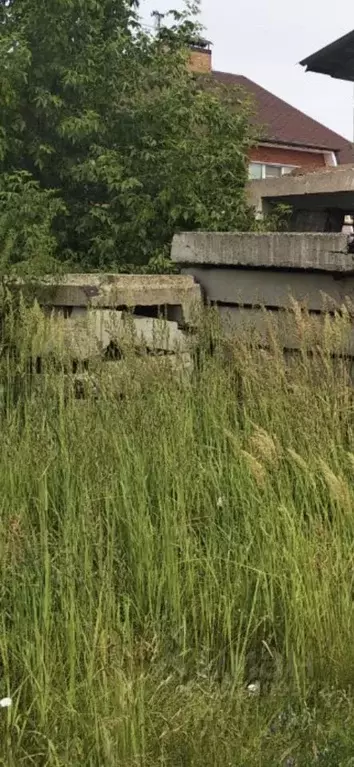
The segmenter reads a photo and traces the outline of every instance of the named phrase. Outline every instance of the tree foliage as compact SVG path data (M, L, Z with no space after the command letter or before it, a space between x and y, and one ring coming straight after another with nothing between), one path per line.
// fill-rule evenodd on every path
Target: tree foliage
M39 181L34 181L30 174L23 171L13 174L5 174L0 185L0 274L11 274L14 270L17 274L26 275L56 269L57 265L56 253L58 248L52 224L54 219L65 210L64 204L53 191L40 188Z
M122 269L160 262L175 231L193 229L226 230L248 227L250 218L244 195L247 168L246 155L251 140L248 108L231 90L201 87L200 78L191 75L187 65L187 43L198 31L193 13L176 14L156 35L148 34L140 24L136 0L0 0L0 249L5 249L7 261L27 260L36 246L50 255L88 269ZM29 217L19 215L18 226L23 229L17 238L9 237L9 203L14 199L14 211L21 209L21 194L26 211L33 199L35 224L30 248L25 241L29 231Z

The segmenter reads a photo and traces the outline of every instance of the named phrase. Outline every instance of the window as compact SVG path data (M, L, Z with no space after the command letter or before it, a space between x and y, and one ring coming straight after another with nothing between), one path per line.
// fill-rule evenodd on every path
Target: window
M289 174L294 168L299 166L290 166L278 164L270 164L266 163L250 162L249 167L249 178L252 180L256 180L274 178L280 178L281 176Z
M278 165L271 165L265 164L265 178L278 178L282 176L282 166Z
M250 162L249 167L249 178L253 180L258 180L263 178L262 171L263 167L261 163Z

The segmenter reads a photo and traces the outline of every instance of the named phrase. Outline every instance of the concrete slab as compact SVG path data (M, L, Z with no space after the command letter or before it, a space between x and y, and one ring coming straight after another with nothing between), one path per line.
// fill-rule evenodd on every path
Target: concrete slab
M188 323L191 319L196 306L200 305L201 299L200 289L195 283L192 277L184 275L131 275L109 274L68 274L68 275L48 277L25 285L26 291L32 293L41 305L65 307L92 307L106 309L111 309L141 307L180 307L181 321ZM176 313L176 319L180 319Z
M247 196L250 205L256 208L257 212L262 210L262 199L269 199L313 195L325 195L337 193L354 193L354 164L331 167L326 167L318 169L316 171L285 175L280 178L267 179L256 181L250 181L247 186Z
M275 345L279 348L290 350L297 350L303 348L312 350L318 347L325 348L329 353L354 355L354 328L344 321L338 320L328 315L305 315L298 320L294 313L282 311L266 312L261 309L252 309L224 307L219 307L221 327L226 337L230 338L235 337L248 343L252 341L258 345L266 347Z
M354 256L348 253L348 239L346 235L339 234L307 233L222 233L193 232L177 234L173 238L171 255L173 262L186 266L225 266L318 271L337 273L354 273ZM193 269L189 272L193 276Z
M75 308L69 317L65 317L60 312L50 317L48 330L44 337L42 351L38 351L39 356L50 352L62 354L78 360L91 359L99 356L108 348L111 341L124 351L143 349L151 353L187 353L190 345L186 335L178 326L176 322L133 316L121 311Z
M318 168L309 172L305 170L301 173L297 172L293 174L289 173L279 178L269 178L256 181L249 181L247 185L247 189L249 200L253 199L260 194L267 197L287 197L300 194L331 194L334 192L354 192L354 164L349 165L327 166L322 168Z
M186 272L192 271L194 277L202 287L206 297L211 302L255 306L287 308L291 307L294 300L312 310L320 311L326 308L339 308L342 304L354 303L354 277L343 277L337 280L330 274L301 272L276 272L269 270L232 269L227 267L222 269L214 267L207 268L187 267Z

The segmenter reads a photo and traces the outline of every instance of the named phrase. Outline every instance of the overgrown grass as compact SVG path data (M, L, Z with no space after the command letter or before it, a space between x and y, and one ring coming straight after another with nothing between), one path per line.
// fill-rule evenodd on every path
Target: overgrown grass
M226 361L217 343L214 355L202 354L192 378L182 378L153 361L127 360L124 396L105 384L108 362L94 373L101 382L100 397L76 401L63 370L47 368L40 376L29 376L24 354L16 357L10 347L4 349L2 371L0 479L1 521L0 696L12 695L13 708L0 712L0 763L9 767L136 767L227 767L267 767L278 765L351 765L354 752L354 631L353 396L347 362L332 359L324 347L311 357L300 352L290 365L276 349L267 354L241 342L229 347ZM248 684L260 685L260 694L251 694Z

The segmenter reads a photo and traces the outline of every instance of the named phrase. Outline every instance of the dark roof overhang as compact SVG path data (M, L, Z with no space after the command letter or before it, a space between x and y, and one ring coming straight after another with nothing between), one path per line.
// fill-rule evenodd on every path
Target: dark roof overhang
M354 31L351 32L306 58L299 63L308 71L328 75L334 78L354 82Z

